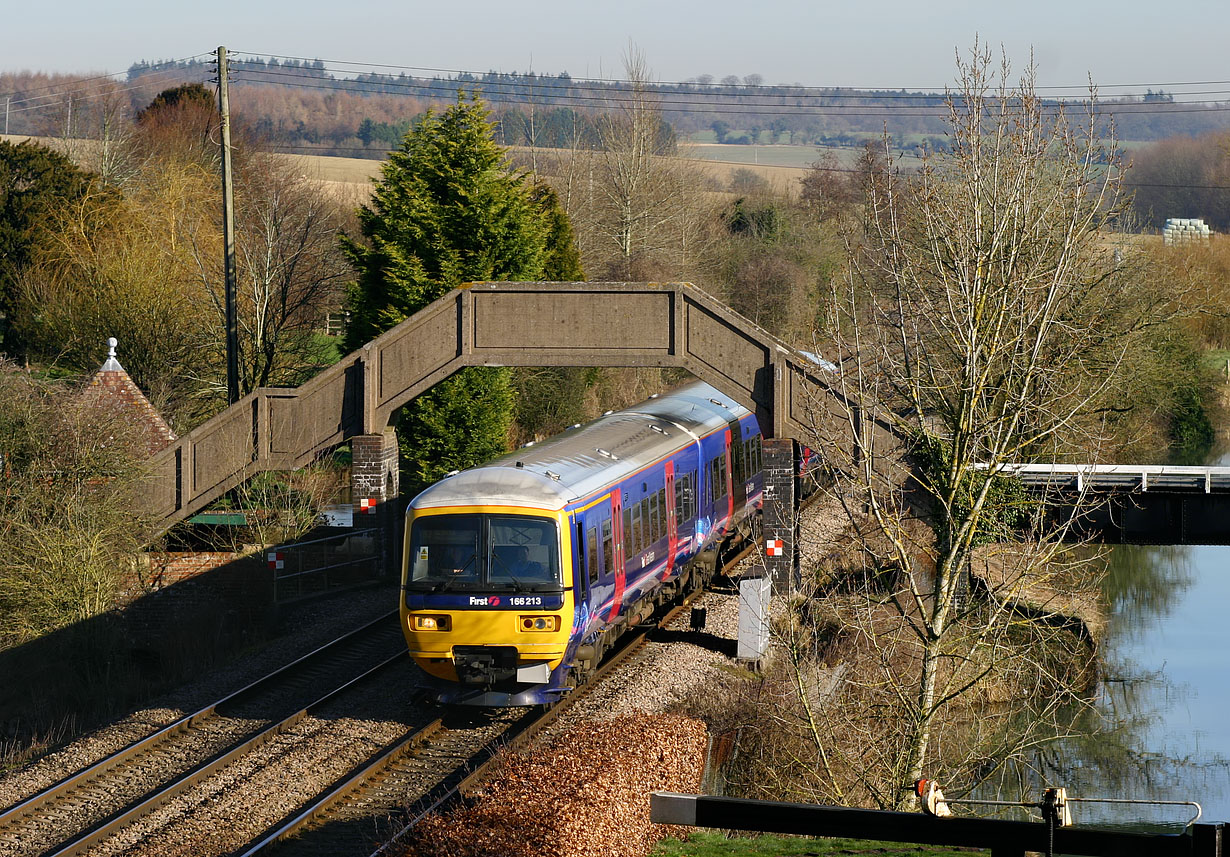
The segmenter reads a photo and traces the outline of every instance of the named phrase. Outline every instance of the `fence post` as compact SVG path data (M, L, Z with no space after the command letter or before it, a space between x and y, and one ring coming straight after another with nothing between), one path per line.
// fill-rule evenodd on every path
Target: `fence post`
M1223 823L1212 823L1208 824L1195 824L1192 828L1192 857L1221 857L1222 849Z

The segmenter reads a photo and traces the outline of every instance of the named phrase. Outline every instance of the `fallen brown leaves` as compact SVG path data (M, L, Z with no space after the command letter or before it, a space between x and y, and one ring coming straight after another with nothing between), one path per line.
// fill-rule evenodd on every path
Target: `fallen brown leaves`
M413 857L643 857L656 841L679 830L649 822L649 794L654 791L694 792L699 790L707 742L705 725L695 720L673 715L635 715L609 720L587 722L560 736L552 746L505 757L502 768L474 805L427 817L416 827L416 838L404 853Z

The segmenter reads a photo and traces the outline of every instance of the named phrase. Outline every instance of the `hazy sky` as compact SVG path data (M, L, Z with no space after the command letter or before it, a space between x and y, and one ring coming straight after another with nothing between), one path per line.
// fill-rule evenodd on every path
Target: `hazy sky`
M954 50L970 46L976 34L997 48L1002 44L1016 67L1025 63L1033 47L1041 86L1082 85L1090 74L1109 96L1120 83L1147 86L1230 79L1224 58L1230 27L1230 4L1223 0L1123 0L1116 4L1078 0L1034 0L1028 3L961 0L856 3L710 0L704 3L655 0L508 2L372 2L368 0L256 0L187 5L161 0L35 0L4 0L0 26L0 70L122 71L135 60L178 58L209 52L222 43L232 51L459 70L569 72L575 77L622 77L621 57L631 39L644 51L656 79L675 82L707 73L718 77L759 73L765 82L909 89L941 87L952 80Z

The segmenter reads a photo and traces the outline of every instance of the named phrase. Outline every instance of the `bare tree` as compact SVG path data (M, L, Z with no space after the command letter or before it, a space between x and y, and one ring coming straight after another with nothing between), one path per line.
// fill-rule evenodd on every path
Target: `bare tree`
M345 210L315 182L281 159L260 153L247 157L236 194L237 222L236 246L240 342L240 389L243 394L261 386L296 385L311 376L325 360L324 348L314 332L324 327L325 314L340 304L342 288L350 273L336 241ZM212 221L186 224L199 285L209 299L219 320L224 317L225 297L221 255L217 247L218 232ZM220 321L208 327L211 350L220 366L224 349L224 326ZM213 373L209 382L220 396L225 391L225 379Z
M643 52L632 46L624 58L628 89L621 92L616 107L597 120L599 150L579 153L586 159L580 169L583 190L564 197L574 202L568 211L577 231L587 271L608 271L610 276L628 278L647 275L646 266L666 265L675 270L698 252L704 233L707 207L700 192L706 182L698 168L675 156L673 138L651 89L651 75Z
M1148 301L1133 302L1138 289L1100 242L1099 230L1117 211L1120 176L1112 142L1100 140L1092 96L1080 123L1037 98L1032 65L1013 87L1006 59L996 70L986 49L976 44L968 62L958 61L959 83L948 99L951 151L927 154L917 175L901 174L886 139L885 165L865 187L865 242L855 249L848 279L834 289L830 316L843 370L832 380L854 407L844 412L839 429L817 429L816 448L825 450L836 493L844 502L859 547L850 564L862 572L861 595L842 608L844 630L866 654L866 669L841 692L861 697L870 716L842 766L857 771L864 797L882 805L905 805L913 799L901 784L958 771L966 784L986 773L991 745L1001 754L1037 738L1049 729L989 732L1007 724L962 710L997 677L1019 688L1058 691L1071 664L1047 665L1047 649L1027 645L1041 626L1020 617L1068 612L1058 594L1089 575L1073 571L1060 540L1071 519L1043 521L1020 491L997 474L1003 464L1078 449L1097 459L1103 421L1097 407L1122 370L1122 355ZM988 544L1020 539L1013 549L988 557ZM892 436L904 441L899 448L882 448L875 439ZM971 567L976 571L974 597L965 598Z

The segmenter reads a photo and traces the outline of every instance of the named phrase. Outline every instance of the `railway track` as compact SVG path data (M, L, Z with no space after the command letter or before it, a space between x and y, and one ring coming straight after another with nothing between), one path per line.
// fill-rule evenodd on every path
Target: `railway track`
M390 613L227 697L177 721L0 813L0 851L7 855L80 855L97 848L100 853L160 852L159 846L142 841L139 823L177 825L171 804L229 767L277 766L281 761L251 762L263 747L332 705L335 720L357 707L341 700L366 684L368 693L413 682L395 612ZM699 593L694 593L643 632L629 635L586 684L547 711L519 709L453 711L440 718L420 711L417 725L382 746L380 751L356 750L350 773L333 777L314 771L307 775L279 823L277 813L248 829L231 829L212 846L189 831L144 835L165 841L160 851L173 852L176 838L193 845L192 853L257 855L278 846L278 854L363 853L403 837L425 813L467 792L491 774L490 763L502 747L519 748L615 672L628 668L644 651L651 631L674 623ZM339 747L322 730L317 754L334 754ZM725 564L731 568L755 549L754 542ZM281 795L251 793L247 800L275 802ZM305 735L295 740L306 743L316 739Z
M236 759L273 739L354 683L405 658L395 610L210 705L179 720L0 812L0 851L13 857L81 854L167 803ZM322 696L321 687L332 689Z
M645 653L652 631L673 625L703 592L697 591L667 612L659 621L630 636L606 660L587 683L547 710L500 709L493 715L490 727L472 722L452 726L439 719L384 753L238 854L245 857L276 852L281 857L371 853L376 857L405 837L424 816L476 788L492 774L492 763L501 749L520 749L612 674L632 667ZM752 542L725 563L731 568L752 553L756 546Z

